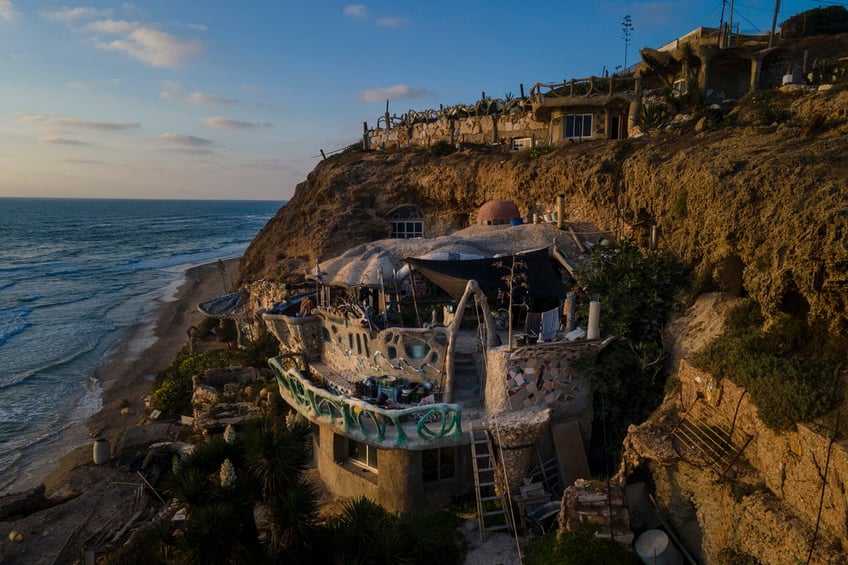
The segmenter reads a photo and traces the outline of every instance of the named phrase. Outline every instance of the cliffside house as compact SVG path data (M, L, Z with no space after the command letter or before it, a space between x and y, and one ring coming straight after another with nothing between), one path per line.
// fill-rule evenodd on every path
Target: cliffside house
M315 464L324 483L335 496L365 496L394 511L405 512L428 505L444 504L453 496L476 491L482 533L514 526L506 498L513 495L527 511L551 500L558 501L565 486L589 475L585 447L591 435L592 395L591 384L572 370L573 360L598 353L608 342L565 334L561 322L562 305L569 292L551 246L566 246L559 229L547 225L475 226L451 236L431 239L390 239L362 245L317 266L310 275L318 287L319 305L306 317L266 312L262 319L279 340L283 354L269 361L286 403L313 423ZM509 331L509 299L499 309L489 304L513 290L513 336ZM537 249L522 254L511 251L519 241Z

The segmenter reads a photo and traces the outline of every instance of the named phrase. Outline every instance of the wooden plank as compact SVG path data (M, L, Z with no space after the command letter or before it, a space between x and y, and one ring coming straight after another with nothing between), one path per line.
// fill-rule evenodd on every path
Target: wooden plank
M566 487L570 485L579 478L587 479L591 478L588 462L578 422L570 421L552 425L551 430L554 446L560 468Z

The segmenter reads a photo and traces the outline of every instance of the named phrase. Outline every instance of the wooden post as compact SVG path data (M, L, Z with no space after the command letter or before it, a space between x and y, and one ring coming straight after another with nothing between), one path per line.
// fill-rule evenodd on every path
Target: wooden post
M564 226L564 197L560 194L557 198L557 225L558 229L562 230Z
M326 160L326 156L323 149L320 149L320 152L323 160Z
M564 312L566 320L565 323L565 331L570 333L574 328L574 315L576 294L573 290L567 293L564 305Z
M658 246L658 242L659 228L658 226L652 226L651 228L650 251L656 251Z
M581 253L586 253L586 251L583 245L582 244L574 231L572 226L569 226L568 229L569 233L576 244Z
M385 116L386 128L387 130L391 129L389 110L389 100L387 99L386 105L386 109L384 115Z
M519 86L520 86L520 95L523 100L525 96L524 86L522 82Z
M409 276L412 293L416 319L416 327L421 327L420 316L419 309L418 309L416 293L415 288L415 281L414 274L415 272L409 264Z
M367 121L363 121L363 132L362 149L366 152L370 150L370 140L368 132L368 128Z

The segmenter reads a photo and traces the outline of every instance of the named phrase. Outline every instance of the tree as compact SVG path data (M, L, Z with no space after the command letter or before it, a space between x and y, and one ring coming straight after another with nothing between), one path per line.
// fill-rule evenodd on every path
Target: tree
M622 23L622 36L625 45L624 68L626 71L627 67L628 52L631 42L631 37L633 29L632 19L629 14L624 16Z

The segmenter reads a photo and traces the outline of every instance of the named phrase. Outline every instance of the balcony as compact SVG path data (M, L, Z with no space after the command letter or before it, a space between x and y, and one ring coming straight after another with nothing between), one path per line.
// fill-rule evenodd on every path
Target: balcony
M290 354L269 359L269 364L274 373L282 398L291 406L310 421L322 426L328 426L336 432L355 440L383 449L430 449L467 443L462 433L462 411L458 404L437 403L393 409L378 406L358 398L328 390L319 379L309 378L310 372L301 356ZM290 362L300 358L301 364Z

